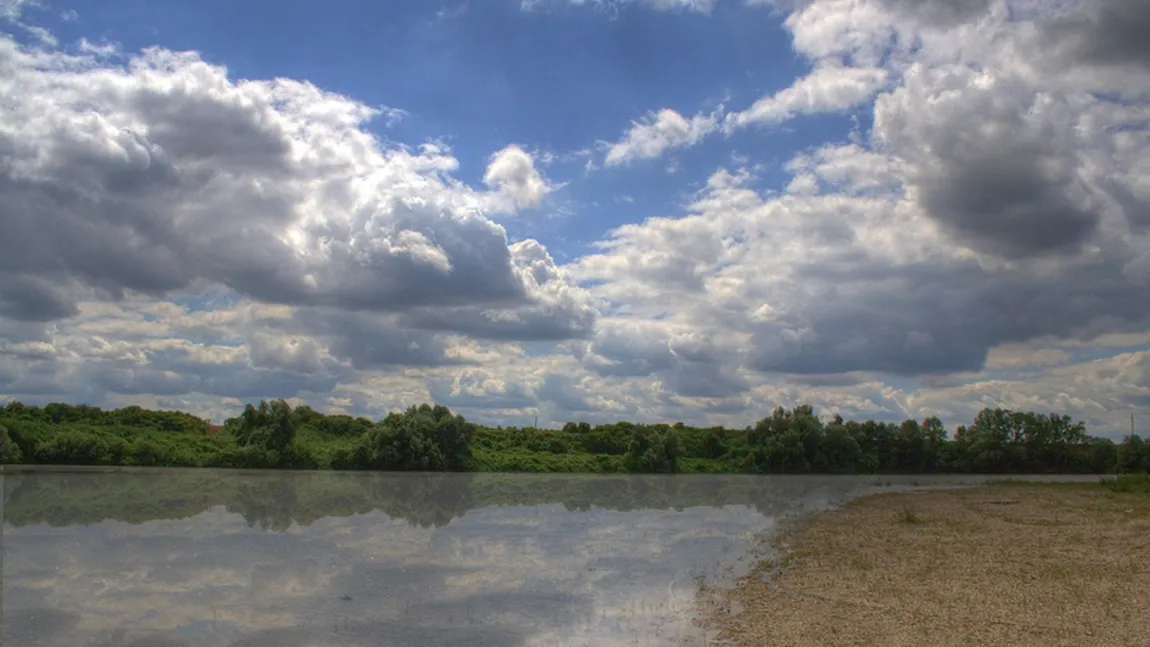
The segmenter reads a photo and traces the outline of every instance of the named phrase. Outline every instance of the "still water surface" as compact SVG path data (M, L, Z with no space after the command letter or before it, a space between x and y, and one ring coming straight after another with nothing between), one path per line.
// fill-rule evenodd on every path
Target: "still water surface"
M8 647L197 647L201 646L320 647L472 645L477 647L659 645L704 645L707 638L690 620L699 582L722 585L751 567L750 548L782 519L817 511L869 492L978 483L981 477L674 476L457 475L141 470L78 473L40 471L3 474L2 638Z

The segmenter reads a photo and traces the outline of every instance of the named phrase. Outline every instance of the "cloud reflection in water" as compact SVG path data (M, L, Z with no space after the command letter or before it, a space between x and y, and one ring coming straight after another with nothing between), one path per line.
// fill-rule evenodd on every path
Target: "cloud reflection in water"
M135 471L112 473L20 473L4 475L4 643L26 647L133 647L444 645L487 647L614 645L702 644L702 634L689 623L698 577L713 582L746 567L746 551L756 534L772 527L778 517L816 508L879 487L873 478L703 476L699 477L253 473L200 470Z

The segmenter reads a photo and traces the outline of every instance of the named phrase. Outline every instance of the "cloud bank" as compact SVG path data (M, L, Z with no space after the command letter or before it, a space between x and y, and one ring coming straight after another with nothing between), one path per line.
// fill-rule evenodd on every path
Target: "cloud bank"
M1150 11L1134 0L1075 3L827 0L742 8L763 21L780 21L807 72L747 104L707 112L643 106L630 124L607 125L620 139L600 146L601 175L626 179L656 158L697 156L714 144L732 152L700 177L683 179L681 207L645 212L592 238L589 250L555 255L563 240L509 237L511 224L547 218L586 177L551 177L543 142L508 140L484 154L471 174L440 137L400 144L378 134L394 108L373 106L293 78L242 79L193 52L62 47L0 39L0 152L0 398L172 406L222 418L251 397L296 397L322 408L373 414L431 398L490 423L646 420L747 424L775 404L812 403L825 413L886 418L940 414L953 425L987 404L1064 411L1089 422L1093 432L1117 435L1132 412L1150 412L1150 301L1150 59L1141 37ZM855 125L820 129L824 142L767 156L746 154L782 128L849 115ZM720 3L636 3L634 9L678 9L675 20L715 20Z

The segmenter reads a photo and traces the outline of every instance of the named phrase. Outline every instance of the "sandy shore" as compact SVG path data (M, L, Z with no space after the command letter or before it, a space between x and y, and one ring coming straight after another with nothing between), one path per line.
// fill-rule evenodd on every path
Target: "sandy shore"
M1096 485L997 485L967 489L879 495L865 498L786 530L773 540L781 552L731 590L701 591L713 644L749 646L960 646L1109 647L1150 645L1150 496L1114 493Z

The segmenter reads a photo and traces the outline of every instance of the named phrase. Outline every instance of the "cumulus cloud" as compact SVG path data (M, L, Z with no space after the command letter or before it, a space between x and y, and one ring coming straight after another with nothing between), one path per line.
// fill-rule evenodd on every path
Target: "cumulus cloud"
M879 57L876 52L865 65L848 64L843 58L848 52L858 59L862 43L852 44L848 36L855 33L850 24L828 18L836 15L821 3L812 5L788 18L786 25L794 34L796 48L814 60L812 71L785 88L764 96L745 109L724 114L722 107L710 114L698 114L688 119L676 111L666 108L649 114L632 125L620 140L608 146L604 161L605 166L625 165L638 160L657 158L669 150L694 146L710 134L720 129L729 135L737 129L753 125L775 125L805 114L841 112L865 102L887 83L888 70L877 66ZM863 10L875 15L876 9L868 6Z
M512 212L538 206L546 195L553 189L536 169L532 156L517 145L510 145L492 155L482 181L496 192L493 202L500 210Z
M700 141L716 128L716 117L712 115L696 115L688 120L674 110L664 109L646 116L643 120L635 122L620 141L610 145L605 156L605 165L612 166L627 164L633 161L658 157L669 149L692 146Z
M369 129L388 112L298 81L237 80L195 55L157 49L118 57L80 46L78 56L0 42L0 132L0 396L171 405L230 416L243 398L295 396L335 411L375 414L432 398L488 423L636 420L745 425L771 406L811 402L823 412L891 419L939 414L950 424L967 421L983 406L1054 409L1085 418L1095 432L1117 434L1128 411L1149 407L1145 377L1150 263L1150 72L1138 34L1147 12L1136 2L799 0L774 3L810 72L740 111L685 116L670 109L649 113L603 150L605 165L619 168L697 144L719 130L730 138L804 114L853 111L858 123L776 163L742 156L691 187L685 204L612 229L585 254L563 265L536 239L512 241L490 216L543 208L564 184L544 177L547 159L528 152L541 143L510 144L489 156L478 187L456 178L459 162L444 144L385 145Z
M847 66L834 61L821 63L808 75L773 95L761 98L746 110L727 114L723 128L728 131L750 125L768 125L780 123L802 114L836 112L848 109L868 99L886 82L887 72L880 68Z
M1089 168L1088 150L1106 144L1104 134L1077 128L1095 102L1081 95L1051 95L1008 73L979 72L964 66L930 70L917 65L906 72L902 86L880 99L875 111L875 135L911 167L910 184L926 214L935 219L961 241L976 248L1013 258L1082 247L1097 232L1105 209L1097 189L1099 168Z
M459 164L443 146L429 143L415 149L385 146L364 128L367 121L386 112L293 80L232 80L225 70L192 54L150 49L130 58L126 67L111 67L92 54L73 55L27 51L5 37L0 42L5 94L16 98L0 107L0 147L5 160L0 183L5 199L0 211L0 307L9 318L47 321L72 314L80 298L122 298L127 290L160 297L202 281L222 285L252 299L293 305L385 312L431 307L535 308L535 312L554 313L572 301L538 300L538 282L525 280L502 227L483 216L484 207L513 211L537 205L550 188L523 150L513 145L493 155L485 179L493 192L474 191L450 176Z
M988 13L997 0L879 0L878 4L884 9L895 13L900 17L907 17L933 27L950 27L972 21Z
M1136 0L1097 0L1082 4L1078 11L1069 11L1061 13L1043 25L1045 37L1051 45L1063 50L1068 57L1092 64L1146 66L1150 65L1150 44L1144 36L1150 28L1150 5Z
M913 376L980 373L995 347L1038 339L1087 339L1106 334L1138 332L1150 325L1150 307L1141 295L1150 243L1145 231L1146 187L1130 173L1146 164L1148 111L1137 99L1146 79L1136 73L1137 47L1120 62L1081 44L1056 50L1058 66L1045 63L1037 53L1052 31L1075 28L1086 43L1090 29L1121 10L1135 23L1140 14L1117 3L1035 11L1028 21L1012 17L1000 2L920 3L833 1L802 4L785 21L798 52L815 60L816 72L744 113L730 113L724 126L784 119L801 110L844 108L875 97L871 129L852 143L826 145L796 156L785 167L794 176L785 195L754 191L743 181L748 171L719 171L685 214L618 228L595 254L579 260L580 276L598 282L593 292L618 305L617 311L659 319L659 327L676 326L747 341L744 352L724 361L730 376L738 365L763 375L895 374ZM659 376L672 362L656 334L648 330L643 338L612 345L609 333L584 360L593 368ZM907 409L905 393L882 406L894 415ZM1046 349L1054 363L1070 359L1061 350ZM1066 399L1045 398L1042 406L1074 405ZM666 388L690 390L670 379L659 379ZM844 92L818 91L823 82Z

